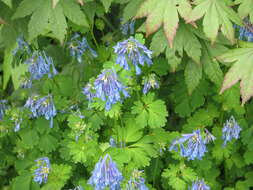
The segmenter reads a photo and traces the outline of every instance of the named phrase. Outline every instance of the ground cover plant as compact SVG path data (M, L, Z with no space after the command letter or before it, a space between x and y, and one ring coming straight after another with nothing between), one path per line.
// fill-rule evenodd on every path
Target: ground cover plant
M253 0L0 0L0 190L160 190L245 190L253 188L253 116L253 24Z

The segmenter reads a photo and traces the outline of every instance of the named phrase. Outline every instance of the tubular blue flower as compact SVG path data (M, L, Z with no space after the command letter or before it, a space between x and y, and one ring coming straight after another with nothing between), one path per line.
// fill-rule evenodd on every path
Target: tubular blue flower
M34 181L39 183L40 184L44 182L45 184L47 181L50 170L50 162L48 158L46 157L42 157L44 158L40 158L36 160L35 159L36 164L36 168L34 172Z
M98 56L95 50L92 49L89 45L85 37L83 37L81 38L79 34L75 33L73 37L71 38L69 44L68 42L68 46L70 50L70 55L75 58L76 58L79 63L83 62L82 61L82 58L84 54L88 49L89 51L93 57L97 57Z
M49 78L50 78L57 74L57 71L54 66L52 58L47 56L43 50L43 52L35 51L30 59L26 60L25 63L29 65L28 70L30 72L31 76L31 80L38 80L42 78L43 76L47 74Z
M206 128L205 130L205 134L204 143L207 144L215 140L216 139Z
M50 126L52 129L53 125L53 118L56 114L56 110L53 101L52 96L50 95L40 98L36 95L35 95L31 97L26 101L26 103L24 107L29 108L32 113L32 117L36 118L38 117L45 116L43 117L47 120L50 120Z
M98 98L106 102L105 108L106 110L110 110L112 105L118 102L122 101L121 95L122 93L124 97L129 97L129 95L127 91L126 92L126 87L119 82L117 75L114 70L110 69L106 69L108 70L103 70L102 74L100 74L97 78L94 83L94 87L92 87L89 83L83 90L83 94L85 94L86 95L88 100L91 101L95 98Z
M31 54L31 50L28 44L26 43L28 42L25 42L23 37L18 37L17 39L18 47L14 49L12 53L14 54L12 55L15 55L19 52L24 53Z
M223 147L224 146L226 146L227 142L231 141L233 138L237 139L239 138L239 134L241 130L241 128L235 120L235 119L232 115L229 120L227 120L223 127L222 132L223 133L222 137L224 141Z
M147 77L144 77L143 84L144 82L143 94L147 94L148 92L151 88L156 89L160 88L159 87L159 84L157 80L156 81L156 76L155 74L151 74Z
M143 171L134 170L132 174L132 176L128 182L126 188L128 190L148 190L148 188L145 184L145 179L141 177Z
M128 60L129 61L134 65L136 72L136 73L138 76L141 72L141 70L139 66L140 65L144 66L145 63L147 63L147 65L151 65L152 63L151 57L152 53L149 49L140 43L135 39L132 37L130 37L130 38L122 42L118 42L116 46L112 47L114 48L114 53L118 54L117 55L116 63L118 64L126 70L129 70L130 68L128 64Z
M180 155L189 159L187 160L193 160L196 158L200 160L204 155L207 151L205 143L201 135L200 129L195 131L192 132L194 133L188 134L183 134L182 137L173 141L172 144L169 149L170 151L175 150L173 151L178 151L177 145L181 146L180 147ZM185 146L186 143L187 145ZM187 140L187 143L186 142Z
M103 159L101 157L98 163L96 164L95 168L92 173L92 175L88 181L88 185L89 184L93 186L95 190L103 190L107 187L111 190L120 190L120 184L123 179L123 177L121 173L118 169L116 165L113 161L110 155L106 154Z
M210 190L210 187L209 186L205 184L204 180L198 180L194 182L193 183L191 187L189 187L189 190Z
M110 137L109 142L110 146L113 147L117 147L117 144L114 138L112 137Z
M0 100L0 120L2 120L4 116L5 112L6 108L7 110L7 104L6 106L7 102L6 100Z
M20 118L16 120L15 121L15 125L14 132L16 132L20 130L20 126L23 120L24 119Z
M122 34L124 35L128 35L128 33L131 35L135 34L134 33L135 20L127 22L123 24L122 23L120 29Z

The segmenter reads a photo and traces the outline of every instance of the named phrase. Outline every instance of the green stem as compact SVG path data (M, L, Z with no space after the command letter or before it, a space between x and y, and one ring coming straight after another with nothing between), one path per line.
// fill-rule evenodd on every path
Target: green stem
M155 178L156 174L155 176L158 165L158 157L157 157L155 162L155 166L153 178L153 187L155 187L155 180L156 182Z
M97 49L99 46L96 39L93 31L93 27L92 27L90 32L93 40L96 46Z

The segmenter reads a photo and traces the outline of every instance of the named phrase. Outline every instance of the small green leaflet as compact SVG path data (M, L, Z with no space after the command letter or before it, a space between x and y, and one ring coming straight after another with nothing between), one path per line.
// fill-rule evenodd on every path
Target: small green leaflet
M233 22L239 25L243 25L238 15L234 12L232 8L228 7L224 1L218 0L198 0L196 4L198 5L193 9L193 10L187 19L188 24L189 23L193 22L203 17L204 17L203 22L203 27L204 32L209 39L210 39L212 43L215 41L218 34L219 29L220 27L222 32L233 44L234 40L234 33Z
M253 59L253 48L239 48L237 49L231 50L228 52L218 57L218 60L226 62L234 62L234 63L226 74L223 83L220 93L223 93L224 91L240 81L240 91L242 99L242 104L244 105L253 95L253 65L252 67Z
M105 9L105 12L108 12L111 5L111 3L115 0L101 0L102 3Z
M178 190L183 190L187 189L189 183L197 179L197 175L192 168L190 168L186 167L184 163L180 163L179 165L170 164L169 168L164 170L163 174L162 172L162 177L165 178L168 183L173 189Z
M147 36L155 32L156 31L163 25L163 29L171 48L173 45L173 40L176 34L179 23L179 15L185 19L186 20L188 15L191 11L191 6L188 0L146 0L141 6L136 15L136 19L137 18L147 17L146 24L146 32Z
M136 105L132 107L132 114L135 114L136 116L136 122L140 127L144 127L148 125L152 128L161 127L163 127L164 126L166 122L166 118L168 115L164 101L160 100L155 100L154 94L152 93L151 93L146 96L144 96L142 97L142 101L138 101L134 103Z
M194 63L192 60L189 60L186 66L184 74L185 76L186 86L187 84L189 94L192 94L193 91L198 85L199 84L202 77L202 65Z
M235 0L234 4L235 3L236 4L240 4L237 11L238 11L238 13L241 18L245 18L245 17L249 16L251 23L253 23L253 1L251 0Z

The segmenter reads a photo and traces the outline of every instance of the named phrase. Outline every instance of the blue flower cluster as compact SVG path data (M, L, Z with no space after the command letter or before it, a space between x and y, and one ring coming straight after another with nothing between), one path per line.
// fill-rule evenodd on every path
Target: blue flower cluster
M133 35L134 33L135 20L134 20L127 22L121 25L120 29L123 35L129 35L127 34Z
M142 171L134 170L132 174L132 176L128 182L127 185L126 190L148 190L148 188L145 184L145 179L141 177Z
M23 53L22 54L24 53L31 54L31 50L27 42L25 42L23 37L18 37L17 40L17 44L18 44L17 48L14 49L12 53L14 54L12 55L15 55L19 52Z
M82 37L77 33L70 39L70 42L68 42L68 46L70 50L70 55L75 58L76 58L79 63L83 62L82 61L82 58L84 54L87 50L90 52L93 57L97 57L98 56L95 50L92 49L89 45L85 37L80 38Z
M147 94L148 92L151 88L156 89L160 88L159 87L159 84L156 78L156 76L157 75L153 74L148 75L150 76L144 77L143 84L144 82L143 94Z
M93 186L95 190L104 190L106 187L110 189L111 190L120 190L120 184L123 179L123 177L121 173L118 169L116 165L113 161L110 155L106 154L103 159L101 157L99 161L95 166L95 169L93 170L92 175L88 181L88 185L89 184Z
M236 122L234 117L232 115L229 120L227 120L223 127L222 132L223 133L222 137L224 141L224 144L222 145L226 146L227 142L231 141L233 138L237 139L239 138L239 134L241 130L241 129L237 122Z
M253 26L250 22L248 18L247 18L245 19L244 20L244 24L243 28L242 26L235 25L233 26L237 29L239 29L239 39L242 40L246 40L250 42L253 42Z
M44 158L40 158L34 161L36 161L36 168L34 172L34 181L39 183L40 185L42 182L46 183L47 181L50 170L50 162L48 158L46 157L42 157Z
M7 104L6 106L7 102L6 100L0 100L0 120L2 120L4 116L5 112L6 108L7 110Z
M56 109L54 105L52 96L50 95L41 98L37 95L33 95L33 96L29 98L26 102L26 103L24 107L30 109L30 110L32 113L32 117L36 118L38 117L45 116L43 117L47 120L50 120L50 126L52 129L53 125L53 118L56 114Z
M189 188L189 190L210 190L210 187L209 186L205 184L204 180L198 180L194 182L193 181L192 187Z
M136 73L138 76L141 72L141 70L139 66L140 65L144 66L145 63L147 63L147 65L151 65L152 63L151 57L152 53L148 48L140 43L135 39L132 37L130 37L130 38L122 42L118 42L116 46L112 47L114 48L114 51L117 55L116 64L118 64L126 70L129 70L130 68L128 64L129 60L134 66L136 71Z
M177 139L175 139L169 149L170 151L175 150L173 151L178 151L178 144L180 147L180 152L181 156L189 158L187 159L189 160L193 160L196 158L201 160L204 155L206 151L207 153L206 143L209 142L209 139L216 139L212 136L210 137L211 133L210 135L206 135L206 140L203 139L201 135L201 131L199 129L194 131L190 134L183 134L181 138ZM185 143L187 142L187 144L185 147Z
M49 78L50 78L57 74L58 73L54 66L52 58L46 55L44 51L40 52L41 51L34 51L32 55L32 57L25 61L26 62L24 63L29 65L28 69L30 73L31 77L31 80L38 80L42 78L43 76L47 74Z
M91 84L87 84L85 88L83 90L83 94L86 95L88 100L91 101L95 98L98 98L106 102L105 108L106 110L110 110L112 105L118 102L121 102L121 94L125 95L124 96L124 97L128 97L129 95L127 91L126 92L126 88L118 79L118 77L115 71L111 69L106 69L99 75L95 81L93 87Z

